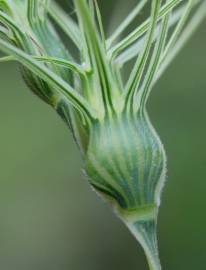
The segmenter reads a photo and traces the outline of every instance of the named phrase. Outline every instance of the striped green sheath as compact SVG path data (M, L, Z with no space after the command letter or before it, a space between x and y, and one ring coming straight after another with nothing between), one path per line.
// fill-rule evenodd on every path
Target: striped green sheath
M104 119L103 123L97 122L92 126L88 148L85 161L87 174L89 177L89 182L104 199L112 204L116 212L134 234L145 250L147 256L153 257L149 261L160 267L159 262L156 235L156 223L162 188L165 180L166 164L166 159L163 146L159 138L151 124L147 115L146 113L138 113L134 117L129 117L125 114L121 114L111 119Z

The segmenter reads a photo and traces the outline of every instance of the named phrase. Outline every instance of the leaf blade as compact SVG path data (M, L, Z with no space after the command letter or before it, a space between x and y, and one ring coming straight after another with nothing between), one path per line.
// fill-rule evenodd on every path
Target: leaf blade
M127 37L122 40L116 45L111 48L108 53L111 59L114 59L117 55L131 44L137 40L140 36L146 32L150 24L150 19L148 19L143 23L136 29L130 33ZM182 0L170 0L170 2L166 3L160 10L159 14L158 15L158 20L171 11L174 7L178 5Z
M141 0L133 10L125 19L117 28L111 36L107 41L107 48L110 48L112 44L123 32L131 23L140 12L146 4L148 0Z
M53 1L52 1L48 8L47 9L51 17L69 38L72 40L79 50L82 50L82 46L81 35L80 30L78 26L73 19L69 17L69 15L64 12L60 7L60 6Z
M31 71L36 75L58 90L57 94L58 93L62 94L65 98L68 98L68 100L71 104L73 106L81 113L82 113L91 119L96 118L96 114L90 107L86 100L77 93L72 87L53 72L44 66L40 64L29 55L26 54L14 46L2 40L0 40L0 50L8 54L13 56L23 65Z

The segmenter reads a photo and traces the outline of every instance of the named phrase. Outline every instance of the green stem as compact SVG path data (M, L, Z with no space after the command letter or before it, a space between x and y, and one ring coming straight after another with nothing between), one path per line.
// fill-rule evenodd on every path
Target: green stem
M157 210L153 209L149 207L148 209L144 209L144 214L142 215L143 211L141 211L142 213L134 215L122 216L124 222L136 239L141 245L145 253L148 262L149 268L151 270L161 270L161 266L159 258L159 257L156 228L157 228Z
M145 221L137 221L137 222L130 225L130 229L133 234L135 237L139 242L143 248L149 265L149 269L152 270L161 270L161 266L159 258L157 241L156 232L156 221L154 220L147 220Z

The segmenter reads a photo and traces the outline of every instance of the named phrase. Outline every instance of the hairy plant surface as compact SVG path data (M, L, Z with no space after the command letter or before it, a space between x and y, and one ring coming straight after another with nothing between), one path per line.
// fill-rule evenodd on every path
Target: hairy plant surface
M0 0L0 49L5 55L0 61L9 61L14 60L19 62L22 75L25 81L32 91L47 103L51 105L68 125L81 152L89 182L92 186L112 207L143 247L151 270L161 270L158 252L156 233L157 217L160 204L160 197L165 180L166 168L166 158L163 146L147 115L146 106L151 89L161 76L167 67L206 15L206 0L143 0L137 1L137 5L108 39L105 33L99 8L96 0L73 0L76 18L72 18L53 1L43 0ZM149 5L151 15L128 34L127 28L134 20ZM65 46L61 40L57 32L61 27L68 39ZM129 76L125 82L124 75L130 61L134 64ZM70 46L72 42L78 50L78 57L74 57L71 53Z

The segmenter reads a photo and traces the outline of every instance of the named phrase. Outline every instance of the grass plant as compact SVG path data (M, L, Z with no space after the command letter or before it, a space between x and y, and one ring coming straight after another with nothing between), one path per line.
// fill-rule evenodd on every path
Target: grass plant
M44 101L53 107L62 118L68 126L81 152L88 181L97 193L107 202L111 205L115 212L119 216L143 247L147 258L150 270L160 270L161 266L159 258L156 233L157 219L161 194L166 179L166 157L164 148L159 138L149 119L146 108L147 103L151 90L174 58L202 21L206 15L206 0L137 0L137 5L109 37L105 32L100 11L97 0L73 0L75 14L75 18L66 13L56 2L45 0L0 0L0 50L5 54L0 61L16 61L20 64L20 68L23 78L30 89ZM150 15L132 30L128 28L148 5L150 9ZM133 63L132 69L126 81L124 75L128 67L127 63ZM62 30L67 38L67 42L63 43L58 32L58 28ZM78 57L72 55L70 48L71 43L78 51Z

